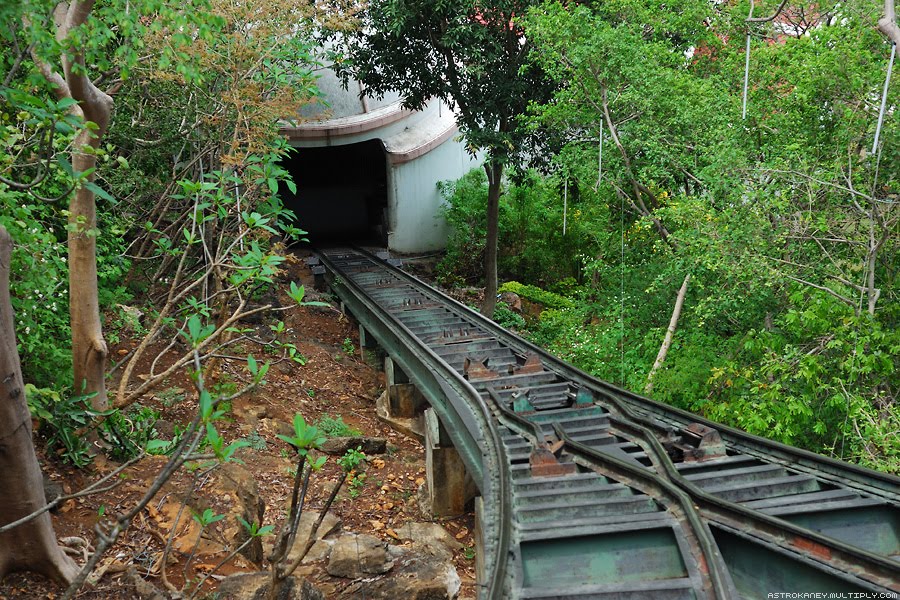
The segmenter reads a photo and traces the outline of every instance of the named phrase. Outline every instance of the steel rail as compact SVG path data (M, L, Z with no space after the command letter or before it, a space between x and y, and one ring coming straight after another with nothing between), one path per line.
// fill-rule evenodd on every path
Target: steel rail
M371 263L363 272L379 270L459 320L494 339L518 356L538 355L542 368L577 389L590 392L592 400L608 410L610 429L643 448L651 464L641 467L576 441L558 423L553 426L567 453L583 466L594 465L629 481L634 489L650 490L656 499L678 507L702 555L710 580L709 592L717 598L729 598L734 589L709 526L758 544L872 591L888 594L900 592L900 561L834 538L819 531L715 495L682 475L659 439L696 422L718 431L730 451L761 460L765 464L781 465L793 472L805 473L837 489L855 490L866 498L879 499L895 512L900 498L900 479L760 438L634 394L580 372L403 271L366 252L353 249L360 260ZM506 598L521 581L507 571L507 561L517 558L512 548L510 521L516 520L507 470L509 464L498 429L517 431L537 449L548 441L539 423L528 415L513 412L490 384L481 394L461 373L447 364L428 344L348 276L340 275L342 268L322 253L322 260L330 270L332 287L431 402L486 499L491 522L485 526L493 543L485 543L494 568L482 586L480 598Z
M328 283L349 307L353 316L364 321L366 326L421 391L447 428L470 474L484 497L497 512L497 517L489 526L489 538L483 543L487 552L486 563L497 565L490 573L489 581L480 583L483 598L501 598L506 581L506 556L509 550L509 529L501 524L509 521L511 512L508 483L503 467L506 459L504 450L485 406L476 390L392 315L370 299L368 294L352 280L333 276ZM320 254L323 263L334 273L341 272L326 255ZM475 446L481 450L481 457L466 451Z

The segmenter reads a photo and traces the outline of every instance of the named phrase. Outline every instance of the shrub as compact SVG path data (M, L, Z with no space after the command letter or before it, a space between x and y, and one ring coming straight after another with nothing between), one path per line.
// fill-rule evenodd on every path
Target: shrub
M341 416L333 417L327 414L323 414L314 424L320 433L330 438L337 437L352 437L361 435L361 431L345 423Z
M542 289L536 286L523 284L515 281L510 281L500 285L499 292L511 292L516 294L525 299L535 303L541 304L547 308L561 309L574 307L575 303L570 299Z

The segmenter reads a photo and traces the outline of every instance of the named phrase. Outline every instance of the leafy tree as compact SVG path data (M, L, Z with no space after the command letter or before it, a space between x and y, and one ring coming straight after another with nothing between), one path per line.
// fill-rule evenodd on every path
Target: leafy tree
M531 102L547 100L550 87L542 70L526 60L531 44L516 22L532 3L524 0L493 0L486 2L463 0L436 3L428 1L376 0L370 3L361 17L364 26L340 37L347 58L336 60L336 69L347 80L351 75L363 83L370 93L401 92L407 107L418 109L435 97L450 104L457 112L457 121L472 151L483 150L487 153L484 167L488 182L484 263L485 296L482 312L491 316L496 302L499 202L505 166L521 161L529 135L519 120Z
M215 26L193 25L197 42L183 49L171 64L137 66L122 109L131 117L110 134L128 158L129 168L113 184L128 201L121 211L131 215L135 261L129 277L133 286L152 289L163 299L154 306L145 336L123 366L115 406L126 406L192 359L187 351L165 369L141 374L145 380L132 387L139 364L145 366L155 338L182 330L187 316L198 311L213 317L216 327L202 346L207 373L214 370L218 349L247 339L237 325L241 318L273 308L272 295L266 292L284 259L276 242L300 234L277 194L279 182L295 187L278 161L289 149L277 133L279 120L294 117L299 107L315 98L311 33L314 25L329 16L312 5L250 1L238 3L210 0L207 20ZM145 40L148 53L165 58L169 38L162 32L150 32ZM284 347L287 359L302 360L294 348ZM158 151L174 145L179 149L175 156Z

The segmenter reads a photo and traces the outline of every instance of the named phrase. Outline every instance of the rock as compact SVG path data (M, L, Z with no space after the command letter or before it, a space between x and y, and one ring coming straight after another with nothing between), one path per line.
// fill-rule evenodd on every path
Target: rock
M290 551L288 561L293 562L304 549L311 535L312 527L318 517L318 511L308 511L301 515L294 544ZM317 542L340 529L342 523L340 518L329 512L325 516L316 533ZM331 549L332 544L328 543L326 555L322 556L323 548L314 545L303 562L309 562L326 558ZM315 552L319 559L311 559Z
M294 370L293 362L284 360L276 364L276 368L280 373L285 374L292 374Z
M331 556L326 570L331 576L355 579L368 575L374 575L386 573L394 566L394 560L385 543L378 538L363 534L346 534L337 539L332 549Z
M254 573L243 573L232 575L221 581L216 592L216 597L222 600L266 600L271 579L270 572L258 572ZM326 600L323 593L307 580L299 580L294 577L290 577L285 580L280 593L276 596L276 600Z
M157 435L160 439L172 439L175 435L175 425L173 422L163 419L158 419L153 426L156 431Z
M62 485L58 482L51 480L44 474L43 481L43 485L46 502L49 503L64 495L64 490ZM58 506L51 510L51 512L57 512L59 508Z
M244 543L249 535L245 528L234 517L239 516L249 523L256 523L261 524L265 509L265 504L259 496L257 484L252 474L246 468L232 462L221 465L218 475L220 484L219 495L230 492L237 500L231 507L234 516L225 522L234 523L225 530L226 539L236 547ZM261 538L257 537L240 553L246 558L257 565L263 561L263 551Z
M166 600L167 596L155 586L141 577L133 566L127 569L127 576L134 586L134 590L135 596L141 600Z
M517 313L522 313L522 301L518 294L511 292L501 292L499 300L507 304L511 310Z
M413 550L403 553L388 576L369 578L357 582L344 592L346 597L361 597L370 600L452 600L456 598L461 587L461 580L450 560L418 553Z
M268 407L262 404L255 404L248 401L242 402L235 402L232 411L239 420L249 421L253 421L264 418L268 416Z
M369 455L382 454L386 452L386 441L384 438L364 437L334 437L329 439L318 448L324 453L334 455L341 455L346 454L347 450L359 448L364 454Z
M448 560L452 559L454 551L462 549L464 546L442 527L435 523L422 523L410 522L395 530L400 539L412 540L412 549L420 554L438 557Z
M324 560L329 558L334 544L334 540L320 540L322 539L316 541L302 561L302 564L307 564Z
M116 303L116 308L118 308L122 317L120 321L122 325L122 331L134 333L143 321L144 313L139 308Z

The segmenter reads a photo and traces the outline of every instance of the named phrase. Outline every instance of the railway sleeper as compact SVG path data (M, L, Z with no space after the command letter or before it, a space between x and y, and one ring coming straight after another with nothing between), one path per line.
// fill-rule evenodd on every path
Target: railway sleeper
M514 483L514 494L527 494L532 492L545 491L552 493L557 490L589 488L595 486L601 487L609 485L621 485L617 482L594 472L581 472L557 478L549 478L537 477L520 479Z
M635 491L622 483L606 483L589 487L583 486L576 488L564 488L542 489L527 492L515 491L515 500L524 506L533 506L545 503L550 499L558 498L570 502L579 502L612 497L627 497L635 495Z
M723 470L732 468L736 465L742 465L751 466L767 464L757 458L746 454L736 454L723 457L716 458L700 462L675 462L676 469L685 476L692 473L700 473Z
M565 519L611 515L627 515L639 513L654 512L660 510L659 506L653 498L642 494L638 495L601 497L585 500L569 501L568 497L555 497L519 508L517 515L520 522L549 521Z
M571 597L612 599L617 598L653 598L666 597L666 590L677 590L675 598L695 598L700 582L700 574L692 558L685 560L679 534L671 525L667 527L639 528L622 531L610 531L600 534L584 534L564 539L529 540L520 545L521 565L521 597Z
M703 473L689 474L684 475L684 478L703 488L731 483L756 481L787 476L789 472L785 467L775 464L765 464L757 466L743 467L726 470Z
M707 487L705 491L724 500L738 503L766 498L799 494L821 490L821 484L811 475L789 475L760 481L741 482Z
M624 534L637 531L659 529L671 529L676 526L674 518L667 512L660 509L654 511L626 514L622 513L546 521L522 522L516 523L520 539L524 542L552 539L560 539L567 537L594 536L612 534Z
M533 588L523 589L519 597L528 600L646 600L650 597L654 600L693 600L697 598L693 590L696 584L691 578L683 577L663 580L612 584L578 585L566 586L565 590L549 590L545 588Z

